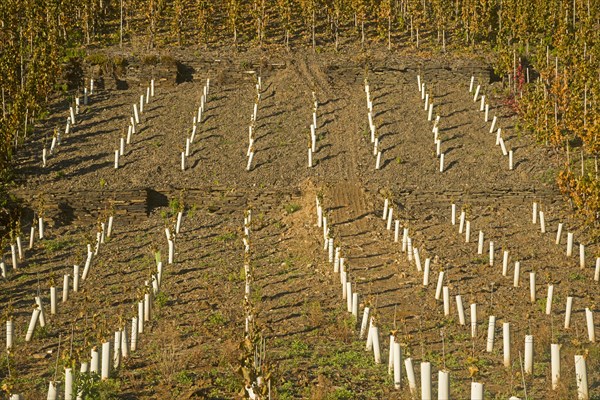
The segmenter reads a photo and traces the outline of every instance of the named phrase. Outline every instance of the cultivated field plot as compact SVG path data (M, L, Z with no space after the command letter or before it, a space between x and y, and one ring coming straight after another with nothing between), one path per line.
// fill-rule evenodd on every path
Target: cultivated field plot
M43 399L59 380L59 396L136 399L177 398L231 399L239 396L280 399L422 399L597 398L600 394L600 350L595 338L596 304L600 301L598 247L573 216L554 186L555 157L517 132L517 122L503 105L501 85L486 68L468 59L437 60L372 55L367 60L331 54L250 54L221 54L199 59L177 54L192 73L177 85L131 80L126 90L90 90L88 104L72 111L61 105L18 163L25 180L15 190L30 199L31 214L22 221L21 260L15 244L5 252L5 275L0 296L5 318L12 326L12 344L0 374L11 373L12 391L28 399ZM51 286L56 292L56 313L51 313Z

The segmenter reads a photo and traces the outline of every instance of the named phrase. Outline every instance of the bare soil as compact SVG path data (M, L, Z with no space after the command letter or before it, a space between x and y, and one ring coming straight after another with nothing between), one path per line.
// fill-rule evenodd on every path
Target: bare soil
M236 399L243 385L235 371L244 330L243 219L246 206L253 208L252 263L255 273L253 292L259 324L264 327L268 361L273 367L273 399L411 399L406 380L401 391L396 391L386 368L390 331L396 331L406 357L412 356L419 383L419 361L431 361L435 388L438 369L450 371L452 398L468 399L472 379L485 384L486 398L525 397L539 399L575 398L574 354L586 354L592 399L599 394L600 350L587 340L584 307L594 310L600 298L593 265L599 248L559 194L553 180L557 160L551 150L537 145L517 130L517 121L504 103L503 89L482 61L438 55L373 52L365 56L360 53L249 51L244 53L172 51L189 74L176 85L161 80L118 170L113 168L114 155L136 103L148 84L131 74L127 90L99 90L78 117L78 122L43 169L40 155L55 127L62 130L68 113L62 103L19 156L19 191L36 195L31 205L52 201L51 193L104 191L112 199L131 189L153 189L175 200L183 190L219 188L254 199L241 207L215 209L187 201L181 234L176 238L175 264L165 266L163 293L155 302L155 316L140 339L140 347L102 390L121 399ZM121 224L117 216L113 236L101 249L89 278L56 315L49 315L49 286L62 286L62 276L85 261L86 244L95 241L97 225L85 219L66 224L55 218L47 228L47 238L37 242L16 271L10 271L0 294L0 304L11 304L16 330L12 377L15 390L34 400L44 398L49 380L53 379L59 342L61 358L87 362L91 346L98 346L136 314L138 300L155 264L151 248L160 248L165 260L168 249L163 227L173 219L168 206ZM383 365L375 365L358 334L357 323L346 310L338 277L323 250L323 233L316 225L315 197L322 192L333 235L347 261L348 272L362 303L374 307L382 336ZM408 231L423 260L432 258L429 287L381 219L384 197L391 197L395 216ZM473 73L490 103L490 120L496 114L507 146L514 151L515 167L512 172L468 88ZM432 133L417 87L417 73L422 78L439 114L445 171L440 173ZM207 77L212 80L209 100L186 171L181 171L180 159ZM381 170L375 170L364 88L366 63L382 154ZM255 98L256 73L260 74L263 83L256 127L255 157L252 171L246 171L248 128ZM45 298L48 327L38 330L32 343L23 342L35 294ZM319 98L316 167L307 169L307 146L312 115L312 90ZM562 343L562 385L557 391L550 390L550 343ZM527 333L535 337L534 375L522 376L519 359ZM471 225L470 244L450 221L451 202L466 212ZM442 302L434 299L438 272L443 270L452 301L450 316L444 316ZM502 322L511 322L512 367L502 365ZM493 353L485 353L488 316L496 316L496 341ZM534 200L545 213L547 234L530 220ZM566 296L575 297L571 328L563 330ZM478 335L470 339L469 304L478 306ZM466 326L460 326L454 297L461 294L468 318ZM547 284L555 284L552 315L544 314ZM537 273L537 302L529 302L529 272ZM565 255L566 231L574 232L576 245L573 258ZM586 269L579 269L579 243L586 244ZM510 251L508 276L502 276L502 251ZM514 261L521 262L520 286L513 287ZM477 239L480 229L485 235L484 255L477 255ZM561 245L554 244L558 222L565 223ZM489 267L488 240L495 242L494 266ZM25 220L22 231L29 232L30 220ZM97 205L101 215L107 204Z

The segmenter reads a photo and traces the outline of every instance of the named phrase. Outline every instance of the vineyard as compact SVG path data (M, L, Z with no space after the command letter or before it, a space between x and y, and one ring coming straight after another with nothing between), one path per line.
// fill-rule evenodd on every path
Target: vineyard
M0 6L2 52L0 59L0 80L3 108L1 123L3 156L0 168L9 177L11 156L34 129L36 121L48 115L48 99L59 91L71 99L84 88L82 62L95 65L105 72L127 68L123 56L107 57L94 52L98 47L113 46L148 53L147 61L153 62L153 54L171 46L193 46L199 50L233 46L238 49L259 48L311 49L315 54L327 49L346 51L359 45L361 50L368 52L370 48L410 49L429 54L452 52L489 54L496 76L501 77L512 96L506 102L521 116L519 131L533 133L538 141L559 151L562 156L558 185L585 219L595 225L600 202L596 180L599 74L599 4L594 0L552 1L503 1L493 0L448 2L440 0L266 0L213 2L205 0L93 0L84 2L63 0L29 1L6 0Z
M0 359L0 397L8 399L520 399L600 399L600 349L596 340L600 280L598 146L600 126L600 4L596 1L442 0L88 0L6 0L0 3L1 175L1 344L7 351Z

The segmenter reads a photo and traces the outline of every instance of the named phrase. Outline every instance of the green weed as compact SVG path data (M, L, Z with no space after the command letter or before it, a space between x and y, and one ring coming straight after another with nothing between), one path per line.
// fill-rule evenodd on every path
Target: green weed
M277 389L279 399L282 400L291 400L296 398L295 395L295 386L293 382L287 381Z
M295 203L288 203L290 204L286 204L284 207L285 210L288 215L292 214L301 209L301 207L299 204Z
M183 386L190 386L194 384L195 378L196 377L195 373L185 370L177 373L174 378L175 382Z
M355 396L352 392L347 389L343 387L339 388L336 388L332 393L328 394L325 398L327 400L350 400L355 398Z
M214 312L210 314L206 322L207 325L212 328L217 328L225 326L227 324L228 320L221 312L217 311Z
M51 252L56 252L65 249L71 245L71 241L69 240L63 240L57 239L55 240L49 240L45 242L44 241L44 245L45 249Z
M585 276L577 272L571 272L568 277L569 280L572 281L578 281L587 279L585 277Z
M198 210L198 206L197 204L193 204L187 212L187 217L189 218L193 218L197 212Z
M168 303L169 299L168 295L163 291L161 291L156 295L155 300L155 301L159 308L161 308L165 306Z
M307 343L303 341L299 340L294 340L290 345L289 356L292 357L306 357L311 354L310 353L309 347Z
M224 242L224 243L236 240L237 238L237 233L235 232L228 232L223 234L222 234L215 237L214 240L217 241Z
M120 385L118 381L114 380L101 380L98 374L76 374L75 379L75 386L78 391L82 393L82 398L96 400L109 400L118 399L120 394Z

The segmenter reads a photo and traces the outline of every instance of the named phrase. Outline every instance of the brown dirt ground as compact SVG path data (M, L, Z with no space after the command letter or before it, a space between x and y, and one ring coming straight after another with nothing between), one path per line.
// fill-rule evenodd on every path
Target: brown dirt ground
M450 370L453 398L467 399L470 388L469 366L479 369L475 379L486 384L486 398L524 397L523 381L530 399L575 397L573 354L587 353L591 395L598 396L600 353L597 344L587 343L584 307L595 309L600 297L593 264L599 249L556 191L552 178L557 162L553 154L517 132L515 119L503 105L500 83L491 83L483 65L475 60L417 54L371 53L368 58L370 87L383 156L381 169L377 172L368 133L366 98L363 88L366 57L354 54L261 52L175 53L177 59L194 69L193 80L173 86L157 84L156 95L143 116L141 125L118 170L112 168L115 149L146 81L125 90L99 91L80 115L80 120L44 169L41 165L42 136L63 125L66 110L57 111L21 154L18 164L22 187L33 193L99 190L101 180L112 197L132 187L171 190L224 185L233 192L253 194L299 189L300 195L254 214L252 263L255 271L254 297L258 305L258 320L265 328L268 361L274 365L273 398L360 399L411 398L406 387L396 392L386 370L389 331L396 328L405 353L413 358L418 381L418 362L431 360L435 388L439 368ZM227 215L189 204L181 233L176 240L176 264L166 266L164 294L156 306L156 313L136 352L116 374L114 392L123 399L188 398L235 399L242 382L234 373L243 332L243 206ZM84 263L85 245L95 234L95 224L78 222L47 227L48 238L26 254L26 261L2 283L1 304L12 303L17 332L14 359L15 389L29 398L42 399L55 369L56 346L76 360L87 360L90 347L112 337L112 332L135 315L136 300L154 265L150 246L157 245L166 255L165 210L159 210L125 227L115 218L115 235L101 250L91 276L49 322L30 344L23 340L34 296L40 292L48 305L48 288L76 263ZM375 307L381 329L384 366L374 366L341 299L338 280L322 249L322 234L315 225L315 195L321 190L337 244L341 245L355 289ZM406 258L381 219L384 196L389 193L402 227L407 226L422 258L432 257L430 286L422 287L422 276ZM446 318L441 303L433 298L439 270L444 270L451 297L461 293L465 306L478 303L478 336L471 341L468 328L459 325L454 301ZM491 104L491 115L498 115L508 148L515 150L515 171L511 171L467 88L474 72ZM430 126L417 90L419 72L433 95L446 159L446 171L440 175ZM180 156L206 77L211 77L211 95L186 172L180 171ZM254 99L254 76L246 71L259 69L264 84L257 120L254 168L246 173L247 130ZM564 247L553 244L558 221L574 233L576 243L586 243L587 269L579 270L577 257L566 258ZM307 169L306 156L313 89L319 101L316 167ZM552 342L562 343L563 384L557 392L549 390L549 349ZM527 333L535 336L534 376L521 377L518 357ZM450 204L454 201L471 222L471 243L467 243L450 223ZM502 366L502 322L511 322L513 363L509 370ZM546 214L547 234L531 223L531 203L538 200ZM496 315L496 342L493 353L485 353L488 315ZM571 330L562 329L566 296L575 296ZM553 314L543 313L547 283L555 283ZM536 271L538 302L529 303L528 274ZM501 250L510 250L509 277L501 276ZM513 264L521 260L520 288L512 287ZM476 255L478 230L485 232L485 255ZM495 267L488 267L488 239L495 241ZM290 215L284 210L292 204L301 207Z

